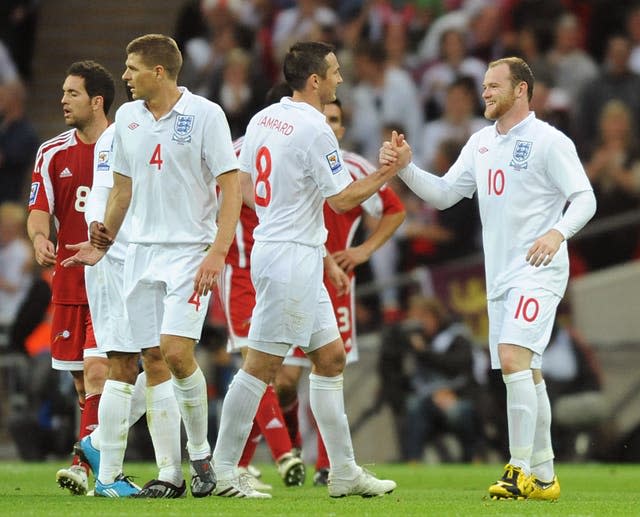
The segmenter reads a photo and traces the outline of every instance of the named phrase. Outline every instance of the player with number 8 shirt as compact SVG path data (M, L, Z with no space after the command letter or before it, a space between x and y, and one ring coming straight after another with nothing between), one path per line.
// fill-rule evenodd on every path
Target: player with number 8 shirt
M98 423L98 404L108 370L107 358L96 347L85 287L83 270L79 268L68 269L61 266L62 261L74 253L64 246L87 239L87 225L84 218L87 199L92 186L94 149L96 141L109 124L106 117L115 96L114 81L108 71L93 61L74 62L69 68L63 86L62 106L66 125L73 128L43 143L37 152L29 200L28 234L33 242L36 260L42 266L55 266L52 289L53 314L51 343L52 365L54 369L71 371L81 410L79 439L88 435ZM76 456L71 467L59 470L56 477L58 484L76 494L84 494L87 490L88 467ZM55 249L50 236L50 217L53 216L57 234Z
M473 133L457 160L443 177L432 175L411 164L399 173L399 177L419 196L439 209L445 209L477 192L483 231L489 322L489 343L492 368L501 369L506 388L510 459L501 478L488 488L492 499L558 499L560 486L554 470L550 430L551 410L541 369L543 353L549 341L558 304L565 291L569 275L567 240L582 228L595 213L596 201L590 184L571 140L557 129L537 119L529 107L535 80L528 65L521 58L511 57L489 63L483 86L485 117L496 123ZM392 162L395 154L393 142L385 142L380 152L381 163Z

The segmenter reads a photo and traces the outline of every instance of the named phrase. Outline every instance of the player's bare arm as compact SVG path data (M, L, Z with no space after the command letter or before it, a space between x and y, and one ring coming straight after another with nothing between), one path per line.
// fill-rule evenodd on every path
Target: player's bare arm
M32 210L28 216L27 227L29 237L33 244L35 259L39 265L46 267L55 265L56 259L56 252L54 244L49 240L50 232L50 214L44 211L38 210Z
M250 173L242 171L239 171L238 175L240 183L243 203L249 207L255 210L255 206L254 187L251 178Z
M240 183L237 169L217 176L217 181L220 188L220 204L218 212L218 230L214 241L207 255L204 259L197 272L194 281L194 291L202 296L208 294L212 287L218 281L218 277L224 266L225 259L234 237L242 203L242 197Z
M537 239L529 250L526 256L526 261L530 263L533 266L538 267L542 265L546 266L550 263L565 239L561 232L555 229L552 229Z
M381 217L370 236L359 246L351 247L334 253L333 257L336 262L345 272L350 273L358 265L368 261L372 254L384 244L392 235L405 219L405 211L387 214Z
M329 253L327 253L324 258L324 270L327 277L335 287L338 295L348 294L350 290L350 282L347 275L340 267Z
M106 250L113 242L120 228L125 217L131 201L132 191L132 179L115 171L113 175L114 181L114 185L109 196L106 209L104 223L91 224L90 231L90 242L95 248Z

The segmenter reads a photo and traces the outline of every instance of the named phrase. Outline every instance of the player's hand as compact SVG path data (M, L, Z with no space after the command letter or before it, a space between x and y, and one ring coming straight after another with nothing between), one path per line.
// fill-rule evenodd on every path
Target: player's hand
M411 148L405 139L403 134L399 134L394 130L392 132L391 141L384 141L379 151L379 161L382 166L389 165L395 165L399 170L405 167L410 163L412 156L412 152Z
M37 234L34 239L33 242L35 258L38 264L42 266L47 267L55 265L57 256L55 251L55 247L51 241L41 234Z
M84 265L92 266L99 262L106 253L106 250L98 249L91 245L89 241L79 243L65 245L66 249L76 251L76 254L65 259L61 263L62 267L86 266Z
M94 221L90 223L89 229L91 245L98 249L106 250L112 245L114 241L114 237L104 225L102 222Z
M336 289L337 294L341 296L349 293L350 289L350 281L348 275L339 267L335 261L331 260L327 265L325 271L327 276L329 280Z
M542 265L546 266L551 263L552 260L564 240L564 237L558 230L552 229L537 239L529 250L526 256L526 261L536 268Z
M356 247L348 248L344 250L336 252L332 256L339 267L346 273L350 273L354 270L356 266L365 262L369 259L369 255L359 246Z
M218 282L219 277L224 266L225 258L224 254L212 250L206 255L198 270L194 282L194 291L201 296L206 296L211 291Z

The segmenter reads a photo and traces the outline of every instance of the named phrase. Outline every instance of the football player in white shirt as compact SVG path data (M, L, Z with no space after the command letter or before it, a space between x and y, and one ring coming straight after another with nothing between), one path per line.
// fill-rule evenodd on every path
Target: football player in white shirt
M99 427L80 441L79 447L91 466L96 478L96 495L111 497L127 497L178 498L185 494L186 488L181 466L180 415L171 380L171 374L161 355L158 343L141 350L133 341L125 309L123 272L129 237L130 216L126 216L115 240L104 258L94 266L85 268L85 283L98 348L107 354L111 366L99 405ZM122 475L128 433L121 432L125 427L133 425L146 412L159 470L158 478L150 481L141 490ZM87 200L85 216L89 228L103 221L108 198L113 185L111 162L115 124L105 130L96 143L94 154L94 169L92 189ZM145 371L137 376L137 362L140 355ZM92 245L88 242L66 247L78 250ZM75 265L75 256L63 261L63 265Z
M249 349L242 368L235 376L223 403L218 440L213 454L218 482L215 493L222 496L243 497L248 495L236 467L267 384L271 382L291 345L303 345L313 365L310 381L310 405L325 442L331 465L329 496L336 497L350 495L373 496L391 492L396 486L394 481L377 479L356 464L344 407L342 374L345 362L345 351L327 291L323 284L323 263L332 282L343 291L349 287L346 275L325 251L324 244L327 234L323 221L323 204L325 199L335 211L343 212L359 204L381 188L410 157L407 144L406 160L378 170L358 181L353 181L343 162L338 143L323 114L323 105L334 100L337 86L342 80L333 47L323 43L307 42L294 45L284 59L284 77L294 93L256 114L249 123L240 157L240 169L251 174L259 223L254 232L255 242L251 257L251 275L256 291L256 305L253 312L249 334ZM395 144L399 144L400 137L394 135Z
M122 77L131 89L134 101L123 104L116 114L113 163L114 185L109 198L103 224L94 225L90 234L95 253L77 258L90 265L100 259L115 237L129 208L131 212L131 230L124 271L125 299L133 340L142 349L160 341L160 349L173 377L173 387L186 432L191 474L190 488L194 498L211 495L216 483L207 436L207 394L205 378L195 359L194 346L201 333L211 291L224 265L225 257L233 239L241 205L241 195L237 172L238 167L225 115L219 106L176 85L183 57L174 40L164 35L148 34L135 39L127 45L126 69ZM216 182L221 192L219 207L216 196Z
M482 222L489 319L489 340L492 368L501 369L507 392L507 416L511 457L502 477L488 489L493 499L535 499L556 500L560 494L560 486L554 473L553 454L550 431L551 410L541 370L541 357L549 341L558 304L565 291L569 274L567 240L583 227L595 213L596 203L592 188L570 139L551 126L539 120L528 110L535 80L528 65L518 57L499 59L489 64L483 84L484 116L496 123L471 135L456 162L443 177L432 175L411 164L398 174L414 192L439 209L445 209L477 191ZM396 155L391 142L385 142L380 153L381 163L391 163Z

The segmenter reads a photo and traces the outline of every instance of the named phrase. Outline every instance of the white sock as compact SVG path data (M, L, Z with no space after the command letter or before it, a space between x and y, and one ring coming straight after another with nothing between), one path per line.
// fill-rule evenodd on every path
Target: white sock
M332 476L343 479L354 479L360 472L360 468L356 465L348 422L344 407L343 384L343 376L329 377L321 376L311 373L309 377L310 381L310 391L309 398L311 408L325 445L331 468Z
M503 376L507 394L507 411L509 442L509 448L511 456L509 463L522 468L526 474L530 474L530 463L532 453L537 414L537 398L531 370L526 370Z
M100 438L100 466L98 478L103 485L113 483L115 479L122 471L129 429L129 418L132 394L134 389L134 385L114 380L106 380L99 406Z
M135 383L131 401L131 406L129 420L129 425L133 426L146 411L145 389L146 387L146 376L145 372L141 372L138 376ZM101 446L99 428L99 424L91 434L91 444L95 449L100 450Z
M100 436L100 425L98 425L90 434L91 445L92 445L95 449L100 450L101 445ZM100 408L99 410L99 416L100 414ZM101 400L100 403L102 403Z
M142 416L146 411L146 389L147 385L146 378L146 373L143 371L137 376L132 397L129 421L132 427Z
M266 390L267 384L241 369L237 372L232 381L223 401L217 442L213 454L214 466L218 480L225 480L234 478L236 474L236 468L249 435L261 400Z
M180 430L181 418L171 379L166 382L146 388L147 416L148 427L153 443L157 466L159 470L158 479L180 486L183 480L183 474L181 466L181 441Z
M211 454L210 446L207 440L208 422L208 408L206 380L199 366L191 375L183 379L173 378L173 388L187 436L187 449L191 460L204 459Z
M537 398L537 415L531 462L531 471L538 479L544 482L549 482L553 480L554 476L554 454L552 446L551 429L552 412L550 403L546 388L546 383L543 381L535 386Z

